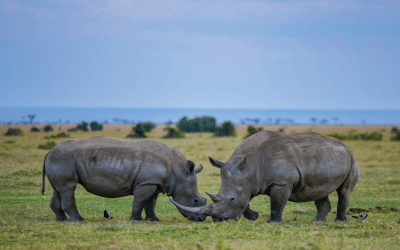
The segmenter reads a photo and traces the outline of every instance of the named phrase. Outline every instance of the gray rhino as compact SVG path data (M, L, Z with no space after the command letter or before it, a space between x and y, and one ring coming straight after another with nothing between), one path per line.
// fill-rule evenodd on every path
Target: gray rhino
M43 186L42 191L44 195L45 181L45 172L54 190L50 206L56 216L57 221L67 220L65 212L70 216L70 221L80 221L84 220L78 212L75 201L74 192L78 182L89 192L102 197L113 198L134 195L131 220L139 221L143 219L141 215L144 208L147 220L158 221L155 211L156 202L159 192L166 193L180 203L190 207L206 205L207 199L200 196L197 187L197 179L195 174L201 172L203 168L201 164L196 170L194 162L188 160L177 148L162 142L150 139L134 141L123 140L99 136L86 139L66 140L49 151L43 163ZM206 216L189 213L180 210L181 214L193 221L204 221Z
M263 194L270 196L271 208L271 213L267 222L281 222L284 208L288 200L295 202L305 202L314 201L317 209L317 214L313 220L318 221L324 221L331 208L328 195L336 190L338 194L338 201L336 221L347 221L346 212L348 207L350 194L358 181L359 169L356 159L348 147L338 140L311 132L288 135L273 131L262 131L245 139L237 148L227 162L222 162L209 157L211 164L216 167L221 169L221 175L222 181L220 190L217 195L208 194L215 203L195 208L185 207L177 201L171 200L179 209L189 212L213 217L213 221L220 221L240 218L242 213L246 219L256 220L259 214L249 208L249 202L253 197Z

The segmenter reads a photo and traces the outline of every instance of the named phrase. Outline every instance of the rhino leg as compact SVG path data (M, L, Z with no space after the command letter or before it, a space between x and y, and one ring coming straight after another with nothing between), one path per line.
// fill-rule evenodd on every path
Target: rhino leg
M270 189L270 190L271 212L270 217L267 221L268 223L275 222L283 222L282 216L284 208L290 196L291 192L291 188L287 186L285 186L273 185Z
M55 190L53 190L53 195L51 201L49 205L51 209L52 209L56 216L55 220L58 221L66 221L67 219L65 212L62 209L61 201L61 197L59 192Z
M63 191L60 192L61 200L61 206L62 210L66 212L70 217L70 221L84 221L84 220L79 213L76 206L74 193L76 185L72 190L70 189Z
M150 199L146 201L144 206L145 212L146 215L145 220L154 221L160 221L156 215L155 212L156 203L158 196L159 193L156 192Z
M317 214L313 221L326 221L326 217L329 212L330 212L331 208L330 202L329 200L329 196L327 196L323 198L315 201L315 204L317 208Z
M350 192L349 190L343 190L343 187L342 189L338 189L337 194L338 192L338 198L337 213L336 217L334 221L347 221L347 217L346 215L347 209L349 204Z
M259 213L254 211L249 208L249 205L244 212L243 215L246 219L251 220L253 221L257 219L259 215Z
M132 214L130 218L130 220L139 221L143 220L142 215L141 216L143 209L144 208L146 204L153 196L156 193L157 187L156 185L140 185L135 188L135 189L133 193L134 197L132 209ZM155 203L154 201L154 205L155 207Z

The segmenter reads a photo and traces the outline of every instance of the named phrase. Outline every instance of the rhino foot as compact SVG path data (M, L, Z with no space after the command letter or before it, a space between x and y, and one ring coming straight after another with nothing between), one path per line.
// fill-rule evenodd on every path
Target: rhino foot
M275 223L284 222L284 220L282 219L269 219L268 218L267 223Z
M243 215L244 217L249 220L254 221L258 218L259 214L258 212L253 211L249 209L247 210L243 213Z
M142 216L131 216L130 220L137 221L142 221L143 220Z
M71 222L76 221L85 221L85 219L81 217L71 217L69 221Z
M56 216L55 221L66 221L69 219L66 217L57 217Z
M157 216L151 217L147 217L146 215L145 220L148 221L160 221L158 217Z
M336 221L348 221L347 217L342 217L344 218L340 217L337 217L333 220Z

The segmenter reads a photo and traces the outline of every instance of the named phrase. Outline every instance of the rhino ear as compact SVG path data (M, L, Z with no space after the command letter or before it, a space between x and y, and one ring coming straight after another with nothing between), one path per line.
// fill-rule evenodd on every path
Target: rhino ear
M224 162L219 161L214 159L210 157L209 158L210 163L215 167L220 168L221 168L224 163Z
M203 170L203 166L200 164L194 171L195 174L199 173Z
M195 165L193 161L188 160L185 167L187 173L189 174L194 173L194 171Z
M244 157L237 162L237 163L232 166L231 170L233 173L237 173L238 171L243 170L243 169L245 166L245 164L247 160L247 156L244 156Z

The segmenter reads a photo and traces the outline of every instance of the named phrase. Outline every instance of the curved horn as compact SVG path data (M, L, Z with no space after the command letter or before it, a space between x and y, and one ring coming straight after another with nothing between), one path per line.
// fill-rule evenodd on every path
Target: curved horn
M187 212L195 214L205 215L208 216L212 216L212 204L210 204L200 207L188 207L181 205L177 203L171 198L169 198L172 203L178 208L186 212Z
M218 202L222 199L216 195L208 193L207 191L206 193L209 197L210 195L210 197L214 203Z

